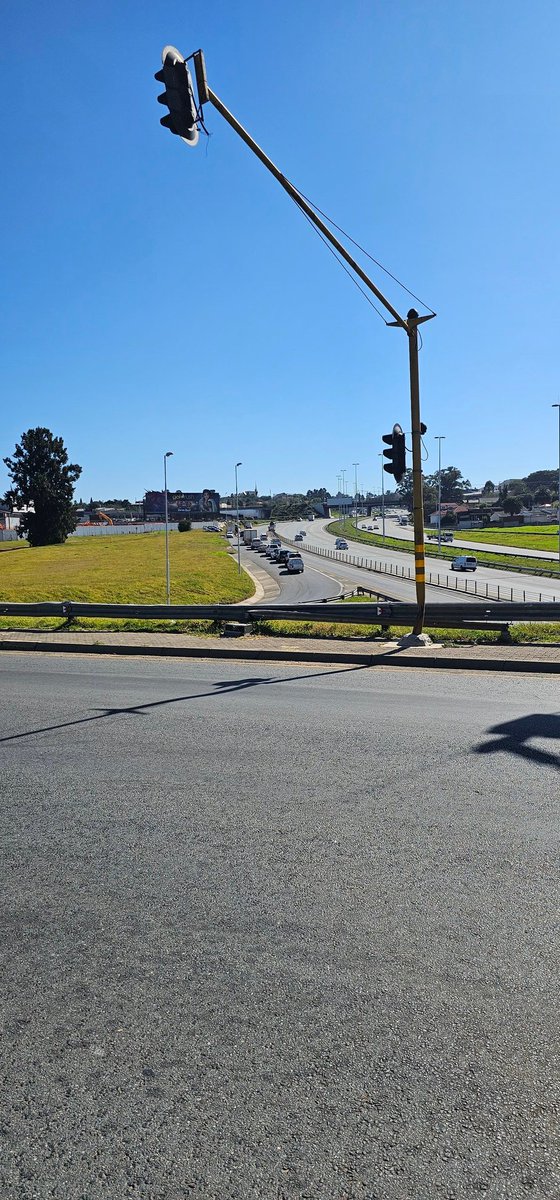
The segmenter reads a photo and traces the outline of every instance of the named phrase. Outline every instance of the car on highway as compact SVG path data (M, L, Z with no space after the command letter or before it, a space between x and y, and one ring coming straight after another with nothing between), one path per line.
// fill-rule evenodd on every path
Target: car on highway
M281 565L285 565L290 554L295 552L289 550L285 548L281 548L275 561Z
M303 541L303 537L302 533L297 533L295 536L294 540L295 542L299 542Z
M280 550L277 546L271 546L268 556L272 562L277 562Z
M299 532L302 538L305 538L306 536L306 531L302 529Z
M300 573L304 571L304 565L302 557L295 554L291 554L286 563L286 567L289 573Z
M465 571L470 570L475 571L477 568L477 559L473 556L458 556L452 560L451 566L451 570Z
M348 550L348 545L347 541L343 538L337 537L335 543L335 548L338 550Z

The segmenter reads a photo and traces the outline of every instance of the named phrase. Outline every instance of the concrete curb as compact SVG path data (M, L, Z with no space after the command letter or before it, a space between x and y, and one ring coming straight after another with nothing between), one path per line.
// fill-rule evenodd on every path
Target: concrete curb
M66 637L65 641L4 639L0 641L0 650L65 653L210 659L238 661L283 661L317 663L335 663L359 666L418 667L454 670L502 671L506 672L560 674L560 659L488 657L483 658L461 654L453 657L443 646L440 653L435 653L433 646L422 650L401 650L392 646L379 653L366 649L346 650L333 646L320 650L302 645L295 646L251 646L243 639L215 643L201 638L196 645L150 645L139 643L77 642Z

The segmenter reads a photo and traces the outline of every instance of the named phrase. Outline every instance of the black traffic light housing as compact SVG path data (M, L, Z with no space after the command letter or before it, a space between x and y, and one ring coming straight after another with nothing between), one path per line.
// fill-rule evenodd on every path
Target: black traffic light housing
M169 108L169 113L160 119L160 123L174 134L179 135L188 145L195 146L198 140L197 111L190 72L188 66L180 52L174 46L166 46L162 53L162 69L155 74L155 79L165 85L165 91L156 99Z
M384 464L384 470L393 475L397 483L400 483L405 473L406 467L405 436L400 425L395 423L391 434L383 435L382 439L390 448L383 451L383 455L390 461Z

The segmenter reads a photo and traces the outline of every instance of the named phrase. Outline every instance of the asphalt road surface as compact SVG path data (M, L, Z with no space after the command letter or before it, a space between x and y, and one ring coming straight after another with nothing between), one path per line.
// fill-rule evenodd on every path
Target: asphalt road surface
M496 541L491 543L469 540L469 531L453 529L453 544L459 548L458 552L462 553L464 548L468 553L485 550L509 554L516 552L528 557L533 557L537 559L557 559L557 555L547 550L537 550L521 546L517 548L511 544L505 544L499 541L500 529L496 529ZM414 540L414 534L412 525L400 526L397 517L386 517L386 536L401 538L405 540ZM382 532L382 519L375 520L361 517L357 519L359 526L374 524L379 525L379 532ZM437 533L433 526L426 526L425 531L427 537L428 533ZM551 533L550 526L542 527L542 533Z
M289 1200L474 1200L479 1197L559 1200L558 943L560 726L557 681L546 677L408 670L77 658L32 658L4 653L0 661L3 834L1 973L4 1025L0 1195L19 1200L145 1200Z
M266 598L261 602L267 606L304 603L326 599L337 599L342 592L342 584L330 570L330 563L326 563L326 570L321 569L324 565L318 557L306 559L304 571L298 574L290 573L283 567L279 567L257 551L247 549L241 551L242 566L246 566L250 572L252 565L257 565L272 577L281 589L277 597Z
M468 596L459 591L455 594L455 585L462 589L467 579L467 586L473 588L475 580L480 590L487 582L492 589L500 588L502 600L510 599L510 588L514 591L513 598L521 602L525 597L529 601L560 599L560 582L556 579L487 567L479 566L475 573L457 574L436 558L431 558L426 546L426 572L433 572L434 579L439 573L442 582L447 578L450 587L426 586L426 596L429 603L448 602L453 599L463 602L468 600ZM330 521L316 520L311 523L283 522L277 526L281 536L293 537L299 528L306 529L306 542L333 549L335 537L325 530ZM413 566L413 557L409 552L364 545L347 538L349 549L348 553L378 561L402 565L408 568ZM367 586L367 576L375 581L371 586L381 586L384 579L388 592L397 586L407 594L396 594L395 598L412 601L414 597L414 580L399 580L392 576L351 568L358 573ZM325 569L331 570L331 560ZM480 602L480 595L473 600Z
M415 603L415 584L413 579L363 569L346 560L352 554L369 556L368 547L349 544L348 556L343 551L338 559L325 559L311 553L307 546L317 545L333 549L335 539L323 529L323 525L317 520L313 526L309 525L306 540L296 547L302 555L305 565L305 573L321 564L323 573L331 577L330 592L325 591L326 595L336 595L336 585L344 591L350 591L361 585L374 590L378 589L381 596L407 603ZM457 598L461 603L480 602L480 597L462 593L457 597L445 588L426 585L426 600L429 605L445 603ZM278 536L293 539L301 525L294 523L282 523L278 528ZM318 580L313 577L309 580L310 590L307 600L323 599L323 595ZM413 561L409 554L393 552L393 560L409 570ZM251 551L262 565L278 576L278 569L262 556ZM278 580L282 587L282 595L274 602L278 604L286 603L288 598L284 591L283 580L281 576Z

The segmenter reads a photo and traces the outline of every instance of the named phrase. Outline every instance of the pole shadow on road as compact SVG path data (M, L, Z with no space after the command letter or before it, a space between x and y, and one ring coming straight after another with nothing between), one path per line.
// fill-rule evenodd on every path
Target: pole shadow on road
M143 704L120 707L95 709L93 715L0 737L0 744L44 733L81 725L121 715L148 715L148 710L179 703L223 695L257 686L284 683L364 670L368 669L367 663L348 667L339 667L332 670L322 671L282 678L264 677L250 677L239 680L226 680L213 683L213 690L207 692L168 698Z
M554 752L554 748L550 751L540 749L529 744L532 739L537 738L560 742L560 718L558 714L536 713L491 726L486 732L497 736L492 740L474 746L475 752L482 754L498 752L507 752L523 757L540 765L560 767L560 754Z

